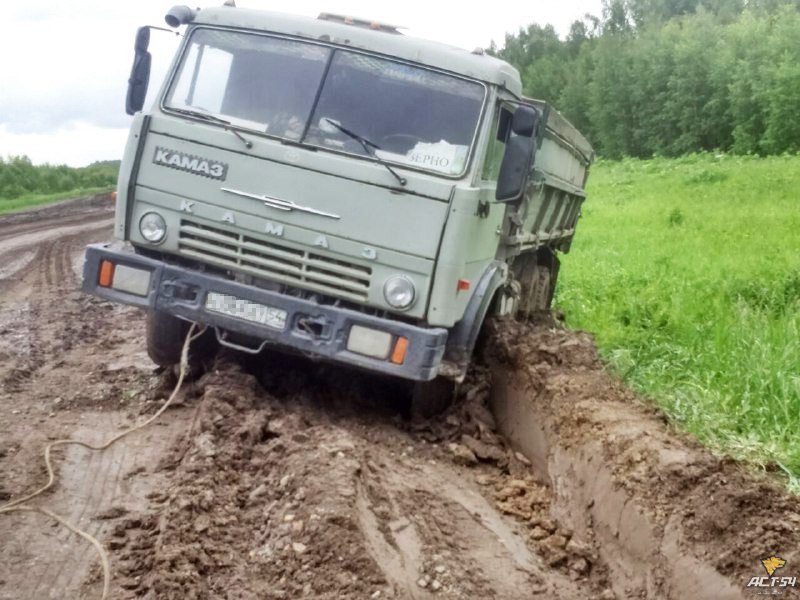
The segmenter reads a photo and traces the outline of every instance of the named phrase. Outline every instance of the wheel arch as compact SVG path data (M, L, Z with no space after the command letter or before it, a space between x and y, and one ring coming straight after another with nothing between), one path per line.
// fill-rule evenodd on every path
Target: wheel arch
M475 346L485 319L491 308L498 291L506 284L508 276L508 267L503 261L494 261L487 266L481 277L468 303L463 316L450 330L445 351L444 360L453 367L443 374L458 381L463 380Z

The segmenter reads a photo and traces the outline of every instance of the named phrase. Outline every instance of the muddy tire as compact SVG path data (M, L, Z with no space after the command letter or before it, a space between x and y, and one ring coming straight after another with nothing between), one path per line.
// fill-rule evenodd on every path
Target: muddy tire
M411 414L412 420L424 420L432 417L444 411L450 404L455 393L456 385L452 380L441 377L437 377L436 379L425 382L414 382L411 394Z
M148 355L154 363L162 367L169 367L179 363L184 340L189 328L189 323L167 313L152 309L147 312L146 327L146 343Z
M171 367L180 364L182 348L190 327L190 323L166 313L150 309L147 314L146 329L147 352L153 362L162 367ZM189 377L199 376L206 370L219 348L213 328L209 328L192 342L189 353Z
M560 262L553 252L548 249L543 249L538 252L520 256L516 260L513 267L516 277L520 284L521 291L517 315L519 319L528 319L534 314L550 311L560 267Z

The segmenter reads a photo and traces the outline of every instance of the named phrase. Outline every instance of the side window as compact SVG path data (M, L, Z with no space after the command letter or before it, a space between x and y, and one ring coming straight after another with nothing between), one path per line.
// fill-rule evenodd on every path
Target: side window
M512 114L508 107L502 105L498 105L493 122L492 129L494 134L490 140L483 167L482 178L488 181L496 181L498 176L504 153L506 143L510 130L510 126Z
M181 108L191 107L203 109L209 112L216 113L220 112L233 58L232 54L224 50L205 45L193 43L189 51L171 95L171 105Z

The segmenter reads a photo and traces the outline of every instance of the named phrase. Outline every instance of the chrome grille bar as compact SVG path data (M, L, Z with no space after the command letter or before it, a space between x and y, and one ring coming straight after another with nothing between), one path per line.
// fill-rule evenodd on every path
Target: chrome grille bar
M372 272L371 268L344 260L328 257L308 249L296 248L271 240L261 239L250 234L246 235L187 220L181 220L179 235L179 252L183 255L219 266L307 289L357 301L367 300Z

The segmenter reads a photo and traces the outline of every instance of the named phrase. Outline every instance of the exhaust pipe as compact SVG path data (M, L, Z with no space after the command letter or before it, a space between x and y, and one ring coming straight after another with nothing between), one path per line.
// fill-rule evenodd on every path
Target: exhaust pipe
M196 11L185 5L178 5L172 7L165 16L166 23L171 27L175 28L189 23L195 18Z

